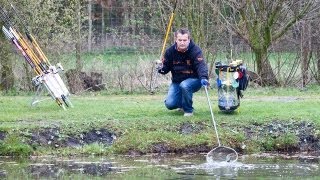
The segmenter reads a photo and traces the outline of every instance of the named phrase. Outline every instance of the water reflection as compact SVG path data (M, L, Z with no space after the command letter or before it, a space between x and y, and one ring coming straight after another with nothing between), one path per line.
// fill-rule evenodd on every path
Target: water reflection
M14 159L3 157L0 160L0 179L74 179L99 178L103 179L108 178L118 179L128 178L128 179L137 177L142 178L173 179L179 178L186 179L194 179L198 178L205 179L219 178L234 179L260 178L275 179L289 178L298 179L303 178L312 179L316 179L320 178L319 161L316 157L302 160L286 160L275 158L261 158L243 157L236 162L206 162L205 155L184 155L180 156L174 155L147 155L149 156L133 157L127 156L105 157L66 158L52 157L34 157L26 160Z
M261 160L257 160L256 164L250 163L252 164L247 164L238 162L232 163L225 162L217 163L208 163L197 165L187 166L183 166L175 168L176 172L180 174L186 175L203 176L209 176L231 178L231 179L243 177L244 178L259 178L257 177L266 178L294 178L300 177L301 178L306 177L311 178L311 177L316 179L320 177L319 168L319 164L301 164L297 162L296 163L288 164L285 161L269 163L271 162L262 162Z

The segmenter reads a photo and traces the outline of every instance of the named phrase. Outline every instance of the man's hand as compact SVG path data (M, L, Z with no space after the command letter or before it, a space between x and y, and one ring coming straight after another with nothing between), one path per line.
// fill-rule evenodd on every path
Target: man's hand
M207 79L201 79L201 85L204 86L209 86L210 84Z
M162 69L163 65L162 61L158 60L155 61L156 70L160 71L158 70Z
M158 71L162 69L163 65L161 64L157 64L156 66L156 70L158 70Z
M158 73L163 74L164 74L163 69L162 70L163 66L163 65L162 61L158 60L155 61L156 64L154 65L157 67L155 67L158 72Z

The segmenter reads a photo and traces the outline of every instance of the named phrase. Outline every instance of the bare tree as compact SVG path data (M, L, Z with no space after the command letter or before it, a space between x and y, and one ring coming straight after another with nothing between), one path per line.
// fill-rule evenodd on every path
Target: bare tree
M316 1L312 0L255 0L257 1L249 0L224 0L220 2L220 16L226 27L247 42L255 55L255 59L257 67L257 72L261 77L262 81L262 85L278 85L277 79L272 69L268 56L268 49L273 43L281 38L288 30L291 27L298 21L305 17L316 5Z
M310 22L304 21L301 22L302 26L302 30L301 45L301 65L302 83L302 87L304 87L307 85L309 77L309 72L310 60L312 55L311 44L311 29Z

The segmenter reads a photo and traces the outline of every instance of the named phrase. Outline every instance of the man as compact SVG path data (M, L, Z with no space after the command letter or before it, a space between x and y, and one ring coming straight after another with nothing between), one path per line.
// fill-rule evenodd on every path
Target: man
M192 116L194 108L192 107L193 102L192 98L194 93L198 91L202 86L209 86L208 77L208 68L202 53L202 50L191 40L191 36L189 30L184 28L177 30L174 34L175 44L170 47L166 50L165 54L162 60L163 64L159 69L158 72L162 74L166 74L171 71L172 77L172 82L169 88L167 96L165 102L165 106L170 110L177 109L184 112L184 116Z

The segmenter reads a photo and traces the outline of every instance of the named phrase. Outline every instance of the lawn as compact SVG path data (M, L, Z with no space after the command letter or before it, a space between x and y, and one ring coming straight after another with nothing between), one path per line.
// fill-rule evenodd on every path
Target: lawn
M9 137L14 135L25 136L41 129L48 129L59 128L59 139L67 137L75 137L82 133L92 130L106 129L115 134L117 138L107 153L127 153L131 151L146 153L154 151L154 144L163 144L168 152L175 151L192 147L206 146L203 151L208 150L217 143L208 106L206 95L203 89L194 95L194 104L195 112L193 117L184 117L181 112L167 110L163 103L165 92L159 92L154 95L144 94L130 94L106 95L102 92L98 93L89 93L70 97L74 107L65 111L56 105L54 101L50 99L41 102L34 106L30 106L32 96L0 96L0 115L0 132L5 132ZM217 94L215 89L209 90L210 102L212 103L215 120L218 125L218 131L223 143L233 147L237 147L244 143L251 144L251 148L246 153L252 152L264 139L256 140L256 144L252 145L252 139L246 138L243 129L255 126L255 128L269 126L275 121L283 125L295 122L311 123L314 127L316 135L320 135L320 110L319 87L315 86L303 91L297 89L269 88L250 88L245 92L245 96L241 101L241 107L232 114L222 113L217 106ZM84 146L80 153L90 153L97 151L106 153L104 146L95 143ZM66 150L62 148L64 153L79 153L79 149ZM45 151L41 150L41 154L54 153L47 149ZM269 139L270 135L264 134L265 138ZM21 143L26 141L22 137ZM263 146L257 149L263 150ZM268 148L273 147L271 144Z
M133 122L138 123L142 121L142 124L149 124L146 122L178 123L187 119L177 112L167 110L164 106L163 101L165 97L165 93L161 92L154 95L145 94L127 95L103 95L103 93L89 93L70 97L74 107L64 111L57 106L53 100L47 97L41 97L46 99L35 106L31 106L32 96L0 96L0 101L1 107L0 112L1 116L0 120L2 128L11 123L16 127L19 123L15 122L30 122L42 121L53 122L58 121L62 124L75 123L89 123L97 121L102 122L114 121ZM235 123L235 120L239 123L252 121L263 122L274 119L288 120L291 119L304 119L319 123L320 118L320 99L318 93L319 87L315 86L309 90L303 91L289 88L285 89L277 88L250 88L246 91L243 99L241 99L241 106L233 115L221 113L217 106L217 96L216 89L210 89L209 94L216 120L226 122ZM202 121L207 120L210 124L211 118L205 93L203 89L194 95L194 100L195 116L190 118L197 121Z

